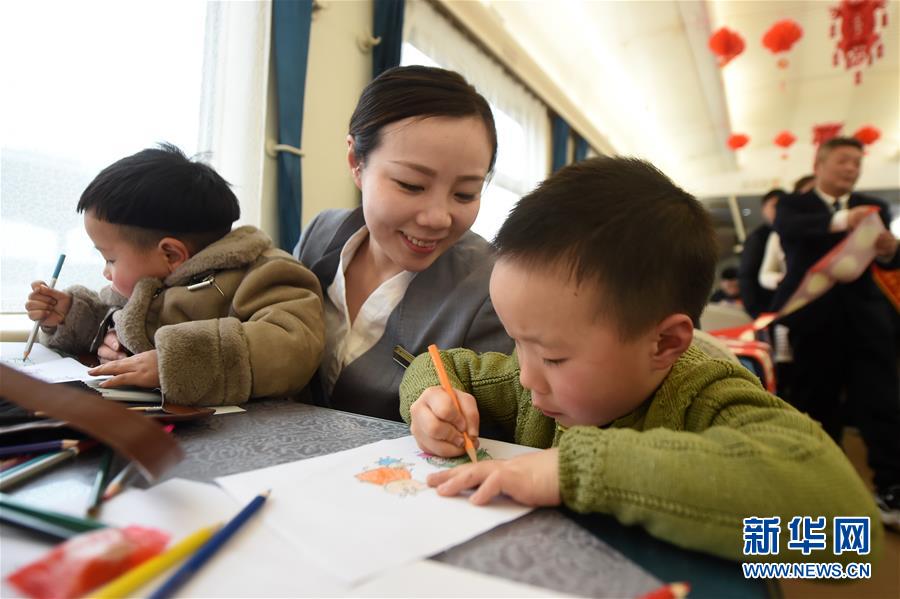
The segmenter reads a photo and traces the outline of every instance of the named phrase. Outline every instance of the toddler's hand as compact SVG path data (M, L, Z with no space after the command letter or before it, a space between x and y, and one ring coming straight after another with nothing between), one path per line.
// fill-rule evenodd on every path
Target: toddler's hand
M114 329L110 329L106 334L101 345L97 351L98 360L103 364L128 357L119 341Z
M523 455L509 460L486 460L473 464L467 464L432 474L427 477L427 483L433 487L437 487L438 494L445 496L454 496L467 489L478 487L469 499L473 504L482 505L490 502L492 498L502 493L507 495L519 503L530 506L555 506L561 503L559 485L558 448L553 448Z
M412 405L410 410L411 420L410 429L420 448L429 453L443 457L454 457L464 454L464 439L461 431L466 430L476 448L478 447L479 414L474 397L466 392L455 390L463 413L459 413L452 399L440 386L427 388Z
M28 316L31 320L40 322L43 327L55 327L63 322L72 304L72 296L62 291L52 289L42 281L34 281L31 285L32 291L29 295L25 305Z
M126 358L105 363L88 371L91 376L114 375L111 379L105 381L99 385L104 388L111 388L129 385L150 388L158 388L160 384L157 350L150 350Z

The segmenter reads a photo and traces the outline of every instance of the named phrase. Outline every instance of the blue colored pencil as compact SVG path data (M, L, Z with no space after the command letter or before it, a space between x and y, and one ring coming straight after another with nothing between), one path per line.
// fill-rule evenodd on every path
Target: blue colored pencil
M220 530L190 558L161 586L151 595L148 599L167 599L172 596L224 545L235 532L259 510L271 492L267 491L257 496L252 500L231 520Z
M23 361L27 359L31 351L40 326L40 321L35 321L33 328L27 340L23 355ZM62 267L66 257L66 254L60 254L59 258L48 286L51 289L55 288Z
M20 455L38 452L47 452L68 449L77 445L79 441L68 439L55 440L43 442L15 445L0 447L0 456Z

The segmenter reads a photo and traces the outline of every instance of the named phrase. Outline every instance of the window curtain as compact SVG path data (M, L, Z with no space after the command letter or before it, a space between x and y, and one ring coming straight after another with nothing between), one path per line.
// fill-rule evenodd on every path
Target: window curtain
M577 133L574 133L574 157L573 162L578 162L587 158L589 147L587 140Z
M278 112L278 143L299 148L301 144L305 85L312 13L312 0L275 0L273 4L273 36ZM279 244L282 249L290 252L299 240L301 223L302 201L301 156L281 150L278 155L278 198Z
M373 36L380 39L379 43L373 47L373 79L386 70L401 65L401 48L403 40L403 28L405 8L405 0L375 0L373 14Z
M552 151L552 172L555 172L567 164L568 164L568 144L571 130L569 125L561 116L553 114L551 121Z
M240 202L241 216L237 224L249 224L262 227L275 238L278 234L276 221L266 222L263 206L263 183L268 161L265 151L266 137L266 112L268 92L273 21L271 0L260 0L256 2L211 2L206 5L206 40L203 62L198 152L230 183Z
M513 125L501 114L494 114L498 132L498 156L491 184L495 183L521 196L530 191L547 176L549 139L546 105L505 71L503 67L476 46L426 2L419 0L407 1L404 28L404 40L432 59L443 68L457 71L485 97L493 107L508 115L517 125Z

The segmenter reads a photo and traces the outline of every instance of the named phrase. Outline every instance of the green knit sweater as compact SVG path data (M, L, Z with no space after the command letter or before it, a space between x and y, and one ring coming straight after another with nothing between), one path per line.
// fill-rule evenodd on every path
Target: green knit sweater
M758 558L767 561L873 562L881 552L883 531L872 497L845 456L816 422L765 391L751 374L740 365L713 359L694 347L681 356L654 395L635 410L604 427L575 426L565 430L532 406L530 392L520 385L517 357L496 353L480 354L459 348L441 353L453 386L475 395L483 424L497 425L519 444L543 448L559 446L559 482L562 501L575 511L609 513L625 524L640 524L655 536L684 547L744 561L755 560L743 555L743 517L781 517L780 554ZM833 554L832 533L834 516L870 516L871 554ZM826 516L827 548L804 557L800 551L787 550L789 520L795 516ZM440 384L428 354L423 354L410 365L400 386L400 413L407 423L410 419L410 407L424 389Z

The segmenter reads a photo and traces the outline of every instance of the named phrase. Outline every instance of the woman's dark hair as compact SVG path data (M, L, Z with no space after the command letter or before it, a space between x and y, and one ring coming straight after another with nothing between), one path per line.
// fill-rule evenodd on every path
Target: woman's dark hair
M488 172L493 169L497 151L497 135L493 116L488 102L458 73L443 69L416 65L389 69L370 82L363 91L349 124L349 133L354 138L354 151L359 162L365 162L367 156L377 148L381 140L380 134L383 128L392 123L413 117L468 117L473 116L481 118L487 130L492 149Z

